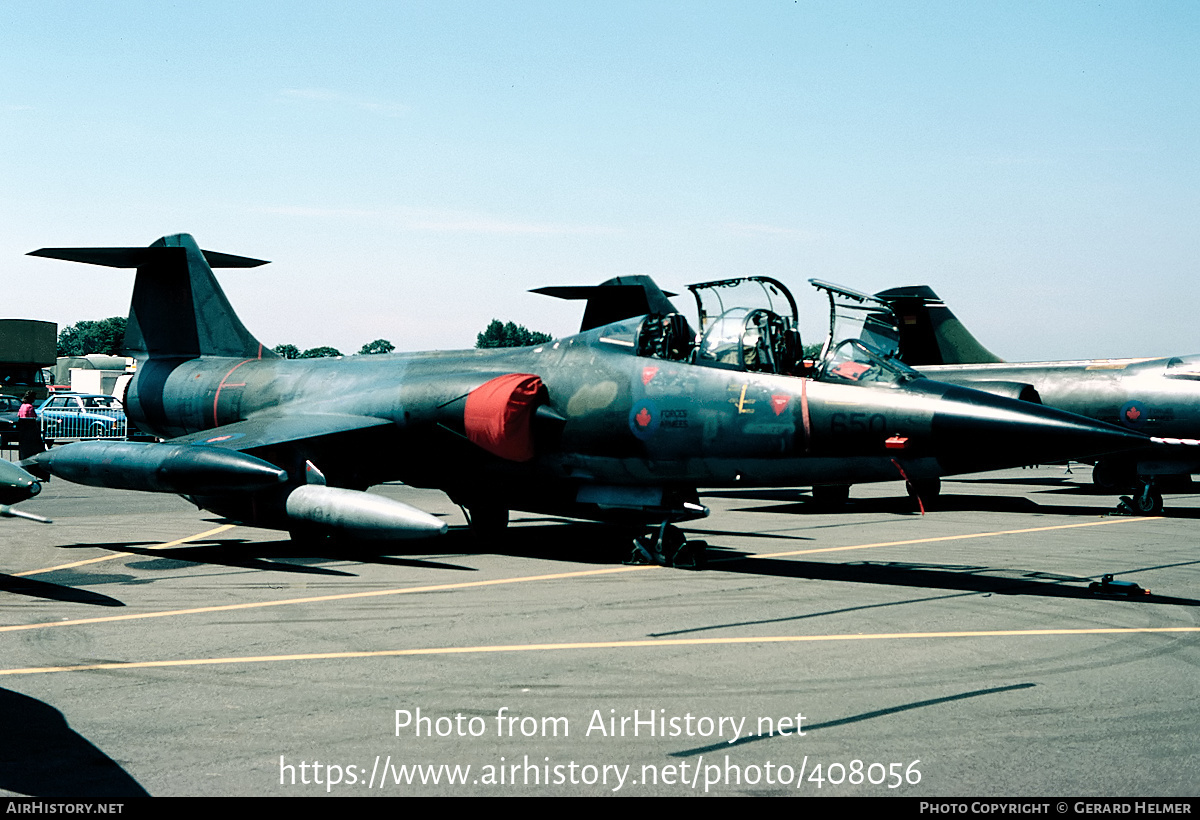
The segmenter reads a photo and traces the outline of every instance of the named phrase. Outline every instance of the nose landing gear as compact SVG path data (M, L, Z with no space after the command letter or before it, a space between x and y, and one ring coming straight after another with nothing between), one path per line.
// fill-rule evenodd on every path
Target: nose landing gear
M684 569L701 569L705 565L707 544L699 540L688 540L679 528L664 521L662 524L634 537L632 553L626 563L636 565L654 564Z
M1155 486L1152 478L1146 478L1140 491L1131 496L1122 496L1118 506L1118 510L1127 514L1144 515L1159 515L1163 510L1163 495Z

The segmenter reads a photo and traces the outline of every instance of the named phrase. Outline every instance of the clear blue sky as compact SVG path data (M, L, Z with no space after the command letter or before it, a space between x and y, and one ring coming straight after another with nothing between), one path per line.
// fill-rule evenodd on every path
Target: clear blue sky
M269 267L220 275L245 324L267 344L333 345L348 353L381 336L403 349L468 346L493 316L563 336L576 328L580 307L524 292L540 285L594 283L613 275L645 273L672 289L700 280L761 273L784 280L813 307L807 338L819 336L818 303L805 282L815 276L867 290L921 282L933 286L991 349L1011 359L1200 353L1195 306L1200 264L1200 3L1192 2L420 2L4 2L0 7L0 260L5 286L0 316L46 318L62 324L126 313L133 274L23 256L42 246L146 245L165 233L190 232L208 249L271 259Z

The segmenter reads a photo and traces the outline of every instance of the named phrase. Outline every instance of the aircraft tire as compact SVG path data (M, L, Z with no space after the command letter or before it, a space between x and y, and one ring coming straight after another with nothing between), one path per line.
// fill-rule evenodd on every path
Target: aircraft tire
M508 525L509 509L488 505L475 505L468 508L470 529L473 534L481 536L499 536L506 531Z
M940 478L921 479L906 483L906 489L910 497L914 502L918 502L927 510L934 507L940 498L941 486Z
M1135 508L1138 513L1142 515L1159 515L1163 510L1164 503L1162 494L1152 487L1148 485L1145 490L1134 497Z
M672 524L663 528L662 541L658 546L659 551L668 565L677 566L676 560L680 558L686 558L685 552L688 544L686 537L680 529Z
M837 509L845 505L849 499L851 485L841 484L837 485L813 485L812 490L812 497L817 506L824 509Z
M1101 459L1093 466L1092 477L1093 484L1099 489L1109 491L1115 491L1128 490L1136 485L1136 471L1132 466L1112 459Z

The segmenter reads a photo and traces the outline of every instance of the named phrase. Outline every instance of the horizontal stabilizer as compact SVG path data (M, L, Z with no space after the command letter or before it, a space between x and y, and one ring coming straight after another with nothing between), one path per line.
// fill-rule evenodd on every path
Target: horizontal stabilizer
M82 248L42 248L29 255L118 268L136 268L133 295L126 330L124 352L139 359L168 358L178 360L207 356L247 358L276 358L241 323L213 274L213 267L254 267L267 263L261 260L201 250L190 235L178 234L161 238L148 247Z
M68 248L42 248L27 255L118 268L135 268L156 263L172 261L177 258L181 261L185 259L186 250L179 247L151 247ZM204 257L211 268L250 268L268 264L268 260L262 260L205 250L201 250Z
M531 292L569 300L588 300L580 330L582 332L625 319L652 313L663 314L678 313L677 309L668 298L677 294L662 291L650 277L639 275L612 278L597 286L551 286L535 289Z

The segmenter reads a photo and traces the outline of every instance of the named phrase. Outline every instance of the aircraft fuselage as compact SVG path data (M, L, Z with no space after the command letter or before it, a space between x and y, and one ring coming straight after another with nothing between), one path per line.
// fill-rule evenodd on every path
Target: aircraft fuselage
M129 416L141 429L166 439L197 434L246 421L285 425L292 416L311 424L323 414L381 420L381 425L360 432L290 442L286 450L236 445L298 476L309 459L340 486L364 488L390 479L444 489L464 503L581 513L574 505L585 496L601 509L631 497L612 487L781 486L915 479L1042 461L1084 450L1106 450L1109 442L1060 413L923 379L898 384L834 383L804 378L728 370L635 355L624 339L636 329L637 321L609 326L532 348L359 356L309 360L202 358L144 360L126 395ZM480 384L512 372L538 375L547 389L544 411L533 423L536 457L522 464L499 458L468 443L462 435L463 398Z

